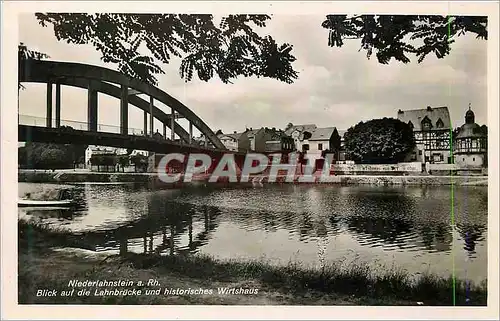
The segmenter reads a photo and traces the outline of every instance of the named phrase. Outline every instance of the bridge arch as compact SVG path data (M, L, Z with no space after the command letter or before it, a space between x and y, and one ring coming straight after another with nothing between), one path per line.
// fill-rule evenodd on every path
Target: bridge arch
M145 94L159 101L168 106L174 111L182 115L203 134L214 147L220 149L226 149L215 133L192 111L178 100L156 87L125 75L113 70L97 66L77 63L28 59L20 62L19 78L21 82L32 82L65 85L89 89L89 131L92 122L97 123L97 95L94 99L94 108L90 102L91 92L101 92L110 96L121 99L120 123L126 135L128 128L128 103L148 113L152 110L152 117L157 119L172 130L184 141L190 141L191 133L187 133L183 128L172 119L173 114L169 115L145 100L135 95L129 96L129 89L135 90L139 93ZM117 83L120 87L113 85Z

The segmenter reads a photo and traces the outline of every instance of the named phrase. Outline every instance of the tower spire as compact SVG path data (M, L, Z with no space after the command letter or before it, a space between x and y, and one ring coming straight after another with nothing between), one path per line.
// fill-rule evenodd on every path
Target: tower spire
M469 101L469 110L471 110L471 103Z

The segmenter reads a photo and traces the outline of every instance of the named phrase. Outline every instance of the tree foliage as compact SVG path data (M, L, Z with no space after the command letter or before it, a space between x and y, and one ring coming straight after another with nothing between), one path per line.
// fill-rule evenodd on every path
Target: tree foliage
M363 163L396 163L404 160L405 156L415 147L415 141L412 128L407 124L392 118L384 118L371 120L367 122L361 122L354 126L348 129L344 136L346 153L349 158L355 161Z
M131 163L135 166L136 171L146 171L148 166L148 160L147 156L139 154L136 154L130 158Z
M70 144L66 145L47 143L41 143L27 142L25 146L18 148L18 162L20 167L24 168L47 169L55 169L74 168L74 165L80 161L85 156L85 150L87 146L83 145L76 145Z
M226 84L239 76L252 76L272 78L288 83L293 82L299 74L291 67L296 58L291 54L292 46L288 44L279 44L270 36L261 36L254 31L254 27L265 27L270 15L247 15L241 14L224 16L218 25L213 16L208 14L137 14L37 13L36 17L42 26L53 25L56 38L74 44L92 44L101 55L104 62L117 64L119 71L127 75L157 85L156 75L165 73L158 63L168 64L176 57L181 59L180 74L185 81L191 81L196 73L200 80L207 81L216 76ZM143 53L144 48L150 52L149 56Z
M47 54L34 50L28 49L28 48L25 44L21 42L18 46L18 64L22 64L24 60L31 59L38 60L50 58ZM20 89L24 90L25 88L21 84L18 78L18 89ZM18 75L18 77L21 76L22 75Z
M473 16L450 16L452 17L433 15L356 15L352 16L344 15L327 15L326 19L321 26L329 30L328 45L332 47L343 47L345 40L353 39L361 40L361 50L366 50L368 59L375 53L379 63L388 64L392 58L403 63L410 62L409 54L417 55L419 64L428 55L433 52L437 58L442 58L450 53L450 45L455 42L455 38L471 32L479 39L487 39L487 17Z

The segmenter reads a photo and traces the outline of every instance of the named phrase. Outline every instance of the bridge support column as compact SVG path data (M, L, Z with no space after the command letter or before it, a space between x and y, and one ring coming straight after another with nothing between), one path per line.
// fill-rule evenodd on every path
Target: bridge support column
M47 95L46 100L47 98L46 111L46 126L49 128L53 127L52 126L52 82L48 82L47 85Z
M193 129L193 125L192 122L189 122L189 144L192 144Z
M144 136L147 136L148 134L147 126L148 120L148 115L147 111L144 111L144 126L143 133L144 131Z
M167 126L164 122L163 124L163 135L164 139L167 139L166 134L166 130Z
M153 109L154 103L154 99L151 95L150 98L150 131L150 136L152 137L154 133L153 131L154 123Z
M56 83L56 96L55 100L56 116L55 114L56 120L56 128L59 128L61 125L61 101L61 85L58 83Z
M205 147L208 147L208 140L206 135L204 135L204 143Z
M173 108L171 108L171 127L170 125L171 133L171 140L173 141L175 137L175 112Z
M128 87L124 85L121 85L121 89L120 108L120 133L123 135L128 135Z
M88 88L88 113L87 117L88 131L90 131L97 132L98 114L98 93L95 89L93 81L89 81Z

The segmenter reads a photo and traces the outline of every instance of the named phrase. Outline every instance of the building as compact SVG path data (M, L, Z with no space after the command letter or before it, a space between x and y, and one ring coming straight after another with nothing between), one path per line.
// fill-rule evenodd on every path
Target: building
M469 104L469 109L465 115L465 123L458 130L458 132L454 138L454 152L455 164L462 168L481 168L487 166L487 135L486 126L482 127L475 122L475 113L471 110Z
M147 157L150 152L139 150L134 150L129 154L127 150L128 149L103 146L89 145L85 152L85 168L92 170L117 171L119 170L129 172L139 170L130 161L130 157L141 155ZM129 155L129 164L123 168L119 165L102 165L96 166L91 163L91 158L97 155L120 156L125 155Z
M327 127L325 128L317 128L312 132L310 137L302 142L302 148L304 152L306 150L307 158L315 160L318 159L323 158L323 153L326 151L335 151L334 159L339 159L339 154L341 143L341 138L336 127Z
M238 151L239 149L239 139L243 133L239 133L235 132L232 134L221 134L217 135L220 140L228 150L234 151Z
M244 132L240 133L238 141L238 147L239 151L248 152L264 152L265 148L264 128L256 129L251 128L247 128Z
M293 138L295 146L295 150L298 151L304 151L302 145L303 144L309 144L308 139L312 134L313 131L316 130L317 126L313 124L306 124L304 125L296 125L288 127L285 131L285 134Z
M276 128L264 128L264 132L265 148L264 152L269 153L289 153L295 150L295 144L293 138L285 134L285 132L281 130L277 130Z
M90 145L86 148L85 155L85 164L87 168L91 168L91 164L90 160L92 156L101 155L125 155L127 154L127 150L123 148L119 148L103 146Z
M408 156L406 161L416 161L424 163L452 163L452 156L450 152L451 128L450 116L448 107L433 107L429 106L423 109L405 110L406 111L398 110L397 117L399 120L408 124L412 127L416 143L416 147Z

